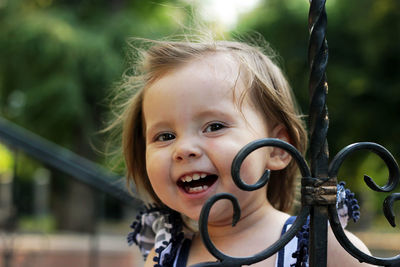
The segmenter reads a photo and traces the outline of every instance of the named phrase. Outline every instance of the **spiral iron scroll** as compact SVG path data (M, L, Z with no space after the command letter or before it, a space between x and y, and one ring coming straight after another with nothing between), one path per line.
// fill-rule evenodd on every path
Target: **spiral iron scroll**
M332 161L329 167L329 177L336 177L341 166L347 156L358 150L368 150L373 152L379 156L385 163L389 171L389 175L387 183L382 187L377 185L372 178L366 175L364 176L364 180L368 187L377 192L391 192L396 188L400 180L399 167L396 161L389 151L379 144L368 142L362 142L349 145L339 152ZM337 239L343 248L360 261L377 265L392 266L400 266L400 255L389 258L381 258L368 255L362 252L352 244L345 234L339 220L338 214L335 206L331 205L329 208L330 219L329 220L333 231ZM390 224L395 228L395 216L393 210L393 205L396 200L400 200L400 193L393 193L386 198L383 204L383 208L384 214Z
M232 257L223 253L215 247L210 238L207 227L208 219L211 208L218 200L225 199L230 200L234 209L232 226L240 219L240 208L237 199L232 195L228 193L219 193L208 199L204 205L201 212L199 222L199 229L203 243L211 254L219 260L216 262L209 262L196 264L192 267L199 267L222 266L231 267L254 264L268 258L277 252L287 244L296 234L304 224L310 211L310 206L304 204L294 223L284 235L277 241L268 248L252 256L246 257ZM243 190L248 191L256 190L264 186L268 181L270 173L268 169L257 182L253 185L246 184L240 177L240 168L243 162L248 155L259 148L269 146L278 147L285 150L290 154L297 164L303 177L310 177L310 171L306 162L299 151L291 145L279 139L266 138L251 142L242 148L233 160L231 171L233 179L236 185Z

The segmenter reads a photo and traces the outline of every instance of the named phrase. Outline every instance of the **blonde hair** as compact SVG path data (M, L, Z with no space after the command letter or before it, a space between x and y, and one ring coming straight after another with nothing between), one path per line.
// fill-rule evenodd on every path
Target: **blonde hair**
M263 51L260 47L252 46L242 42L230 41L211 41L194 42L188 41L151 41L147 50L139 51L136 66L131 72L126 74L120 86L121 90L128 94L128 99L124 106L124 110L114 124L122 123L122 146L127 172L127 179L128 183L134 182L138 191L145 200L162 204L152 188L146 172L145 152L144 119L142 111L144 89L171 70L206 54L221 53L228 53L239 65L241 78L246 88L241 96L241 103L247 94L251 103L270 121L283 124L286 128L291 144L304 154L307 143L307 136L306 131L290 87L281 71ZM267 197L270 203L276 208L283 211L288 211L292 205L294 197L294 187L297 169L293 161L283 170L272 172L268 186Z

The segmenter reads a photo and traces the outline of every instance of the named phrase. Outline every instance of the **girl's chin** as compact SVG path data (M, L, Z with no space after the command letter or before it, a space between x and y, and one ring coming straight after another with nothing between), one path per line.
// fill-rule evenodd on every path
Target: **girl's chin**
M225 221L227 221L229 225L230 224L232 223L232 218L233 214L231 212L229 217L228 218L229 214L226 213L228 212L214 211L212 209L208 217L208 223L215 224L219 224ZM184 220L186 220L193 221L197 223L198 222L200 218L201 210L197 211L199 212L181 213Z
M211 213L206 224L210 226L227 226L227 225L231 226L232 224L232 215L231 217L227 217L226 215L222 217L221 214L219 216L215 215L214 217ZM186 216L182 216L185 223L189 228L197 231L199 227L199 217L201 216L189 216L191 217L184 215Z
M190 210L185 209L183 210L178 210L178 211L181 215L184 221L193 221L197 222L199 220L201 211L201 206L198 210L195 208L194 208Z

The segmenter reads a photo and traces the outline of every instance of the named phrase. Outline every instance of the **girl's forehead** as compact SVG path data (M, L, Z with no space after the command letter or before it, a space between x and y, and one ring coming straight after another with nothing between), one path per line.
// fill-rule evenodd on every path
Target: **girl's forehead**
M181 77L192 77L191 82L196 83L203 83L205 87L217 82L221 84L221 88L220 93L225 93L225 96L234 99L238 92L243 86L240 71L240 66L237 60L233 58L233 56L225 52L217 52L215 53L207 53L200 57L200 56L195 57L188 61L178 66L172 66L166 71L154 75L152 82L145 87L145 97L149 90L161 87L168 81L170 77L176 75L177 73L181 74ZM229 88L229 90L222 90L222 88Z
M200 65L204 65L209 71L217 75L221 75L220 77L226 76L230 80L238 75L239 71L239 65L237 61L233 57L231 54L224 52L216 52L218 53L207 54L200 58L192 62L189 62L188 66L189 65L194 68Z
M199 61L194 63L191 67L194 72L200 67L201 63L206 68L203 68L210 76L214 81L216 80L226 85L229 89L225 93L225 97L229 97L239 107L241 101L247 102L248 100L245 96L248 88L246 87L245 76L242 66L237 59L233 57L230 53L226 52L217 52L219 53L212 54L205 57Z

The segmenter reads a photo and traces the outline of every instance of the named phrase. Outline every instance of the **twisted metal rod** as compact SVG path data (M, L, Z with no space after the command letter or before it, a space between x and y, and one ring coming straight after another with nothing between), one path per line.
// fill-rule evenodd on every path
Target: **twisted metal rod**
M326 70L328 59L328 47L326 37L326 33L327 17L325 7L326 0L312 0L310 4L308 25L310 34L308 53L308 57L310 72L309 85L310 103L309 118L310 140L310 159L311 173L312 177L329 182L328 175L328 163L329 159L328 146L326 138L329 124L328 111L326 103L326 99L328 92L328 87L326 74ZM325 267L327 260L327 223L328 217L327 206L317 204L312 207L310 215L310 254L309 256L310 266Z
M326 70L328 61L328 47L326 37L326 33L327 17L325 7L325 0L312 0L310 5L309 16L309 27L310 35L308 51L308 57L310 72L309 84L310 104L309 117L310 139L310 156L311 172L314 177L322 175L327 178L328 162L328 145L326 139L329 124L328 111L326 103L326 99L328 92L328 86L326 74Z

